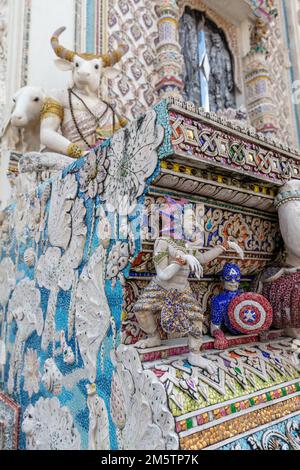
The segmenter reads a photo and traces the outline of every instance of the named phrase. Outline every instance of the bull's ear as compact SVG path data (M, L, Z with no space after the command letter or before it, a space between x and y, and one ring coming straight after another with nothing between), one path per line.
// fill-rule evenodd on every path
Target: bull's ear
M74 65L73 63L63 59L57 59L53 62L55 62L55 64L60 70L65 71L72 71L74 69Z
M103 75L105 78L112 79L116 78L121 72L122 71L115 69L117 68L109 67L105 67L103 70Z

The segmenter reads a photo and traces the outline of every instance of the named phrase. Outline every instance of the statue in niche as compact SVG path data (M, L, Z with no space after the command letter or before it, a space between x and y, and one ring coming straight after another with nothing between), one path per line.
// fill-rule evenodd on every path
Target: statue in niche
M210 67L209 89L210 105L210 110L216 112L222 109L232 108L235 106L234 97L234 88L231 58L229 52L224 46L221 35L218 33L211 33L208 37L208 44L210 41L209 52L208 52Z
M180 41L185 64L185 98L190 101L197 103L213 112L235 107L235 94L233 64L231 55L223 32L201 12L187 8L181 19L180 26Z
M198 37L195 33L197 30L196 18L186 12L185 12L181 20L181 24L179 33L180 35L180 42L184 51L185 63L185 93L188 100L196 103L200 102L199 72L198 49Z
M162 223L161 236L156 239L154 247L154 263L156 271L156 276L146 288L133 309L141 329L147 334L147 338L136 343L135 348L147 348L161 345L161 339L158 324L158 318L162 328L167 334L188 335L189 354L187 359L191 364L205 369L210 373L214 372L212 364L201 356L203 313L192 293L188 280L190 272L194 273L197 279L201 278L203 271L201 266L215 259L227 251L236 251L243 259L243 252L237 244L231 241L227 241L211 249L205 253L200 253L193 241L195 233L194 214L191 206L186 205L187 201L183 200L179 203L167 197L167 204L161 212L162 216ZM184 212L184 232L177 229L182 227L182 217Z

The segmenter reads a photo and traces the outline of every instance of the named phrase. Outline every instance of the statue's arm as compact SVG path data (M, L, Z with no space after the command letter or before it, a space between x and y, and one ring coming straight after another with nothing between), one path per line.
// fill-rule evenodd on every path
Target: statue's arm
M54 115L49 115L41 121L40 138L42 145L46 146L49 150L66 155L68 154L68 149L71 143L70 141L57 132L60 128L61 122L59 117Z
M195 255L198 260L201 264L202 265L206 264L213 260L217 258L225 252L224 248L220 245L219 245L204 253L201 253L197 251Z
M168 259L170 245L166 241L158 239L155 243L154 250L154 258L153 258L157 276L160 280L165 281L171 280L178 272L182 266L176 262L169 264Z
M49 150L76 158L82 156L83 153L81 148L71 142L59 133L59 130L64 118L64 109L60 101L49 96L45 101L41 114L41 121L40 136L41 144L45 146Z
M244 253L243 251L237 243L229 241L227 241L211 249L205 253L201 253L197 250L195 255L198 260L201 264L205 264L219 257L223 253L227 251L233 251L237 253L241 259L244 259Z

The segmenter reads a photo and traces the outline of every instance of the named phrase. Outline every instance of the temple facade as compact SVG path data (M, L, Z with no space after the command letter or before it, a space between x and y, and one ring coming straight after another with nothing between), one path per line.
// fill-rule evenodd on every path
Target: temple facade
M174 94L214 112L245 107L252 124L259 130L266 132L276 128L276 135L291 145L299 145L298 126L299 104L297 100L297 83L299 72L297 62L299 46L298 2L247 0L236 1L206 0L149 2L145 0L123 2L114 0L66 0L62 2L54 0L51 7L43 0L1 1L1 47L0 104L2 124L9 114L12 96L19 88L27 85L40 86L47 90L68 84L68 74L58 74L53 63L53 54L48 45L52 32L62 23L67 27L63 40L69 48L96 53L104 53L114 48L120 40L128 45L129 51L119 68L120 73L116 81L107 83L107 97L133 120L144 113L162 97Z
M137 450L300 450L300 265L299 236L300 172L300 3L295 0L51 0L0 0L0 170L0 449Z

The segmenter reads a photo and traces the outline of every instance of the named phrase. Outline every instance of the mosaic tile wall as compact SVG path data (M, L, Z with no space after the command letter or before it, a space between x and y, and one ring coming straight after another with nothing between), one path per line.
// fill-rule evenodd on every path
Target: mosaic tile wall
M135 119L146 111L157 99L154 88L156 80L155 66L156 52L156 47L155 45L158 35L157 15L155 11L155 2L148 0L109 0L108 5L108 26L109 48L115 48L117 44L120 40L128 45L129 51L118 66L121 72L116 83L109 82L109 93L112 103L116 105L118 110L129 119Z
M111 354L120 342L121 313L123 300L122 286L128 273L129 260L139 249L139 239L135 240L132 230L133 219L138 221L139 213L135 206L144 196L148 184L159 169L159 160L171 153L170 134L166 104L162 102L144 117L116 135L84 159L79 160L65 170L59 178L46 182L33 193L24 195L7 210L5 222L1 225L0 298L0 353L0 386L21 408L21 431L19 445L20 449L117 449L120 445L111 413L111 394L113 367ZM119 229L114 212L124 194L130 198L129 231L125 234ZM11 420L11 407L7 403L3 413L0 405L0 421L8 436L14 436L19 419ZM131 167L126 178L122 171L123 166ZM3 446L13 448L7 437ZM139 172L142 157L144 172ZM109 201L110 213L105 202Z

